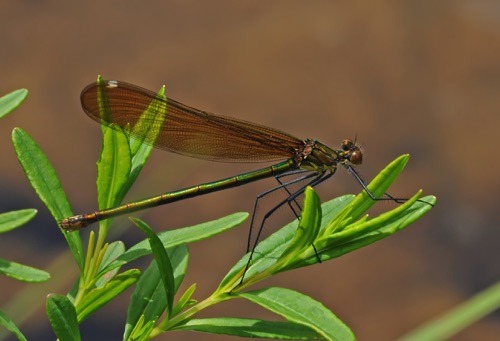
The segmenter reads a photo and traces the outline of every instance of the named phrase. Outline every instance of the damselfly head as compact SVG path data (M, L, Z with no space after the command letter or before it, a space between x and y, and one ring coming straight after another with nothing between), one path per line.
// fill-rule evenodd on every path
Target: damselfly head
M354 151L350 154L350 156L349 160L352 164L356 165L358 165L362 164L363 158L362 150L358 149Z
M347 139L342 142L342 143L341 147L344 152L344 158L350 162L355 165L359 165L362 164L363 159L363 155L360 146L356 145L355 141L350 140L352 139Z

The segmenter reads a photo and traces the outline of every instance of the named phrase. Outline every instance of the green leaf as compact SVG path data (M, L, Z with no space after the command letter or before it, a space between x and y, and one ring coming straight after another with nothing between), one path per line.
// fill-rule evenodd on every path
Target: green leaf
M122 255L125 251L125 244L121 241L116 241L109 244L101 263L101 269L105 268L106 266Z
M165 87L163 86L157 94L157 98L151 102L132 129L132 136L148 136L148 140L135 138L131 136L129 141L132 157L132 162L130 175L128 183L124 189L126 193L135 181L150 155L153 148L154 142L160 133L161 123L165 120L167 112L165 92ZM153 121L151 118L153 113L157 113Z
M398 206L394 209L370 220L365 219L361 219L331 234L326 234L318 239L315 244L320 256L321 260L325 261L352 251L358 248L368 245L366 242L370 239L370 243L380 239L384 238L409 225L414 220L407 220L405 213L413 213L410 209L416 202L420 196L420 192L403 204ZM307 264L317 263L316 255L311 252L309 254L305 254L295 260L295 266L291 265L290 269ZM353 248L345 248L350 244ZM305 259L309 259L306 263L302 263ZM397 226L393 229L387 226ZM425 204L430 208L430 205Z
M304 206L297 230L292 240L288 245L281 257L279 263L287 263L293 255L300 254L305 249L310 247L314 242L320 230L321 222L321 205L319 197L313 189L309 185L304 192Z
M322 339L324 338L310 328L302 325L289 322L268 321L242 318L207 318L205 319L193 319L188 321L184 324L176 326L173 330L185 330L217 334L251 338L281 339L284 340L311 340Z
M223 232L239 225L248 217L248 213L236 213L225 217L212 221L193 226L183 228L170 231L164 231L157 234L166 249L179 245L202 240ZM147 240L143 240L129 249L115 261L104 269L104 271L108 271L115 267L120 266L138 258L151 254L151 248Z
M18 340L24 341L28 341L27 340L12 320L6 315L1 311L0 312L0 325L2 325L16 336Z
M144 222L136 218L130 218L136 226L140 228L148 237L148 240L159 270L159 274L164 286L164 289L166 294L168 311L171 311L173 306L173 301L175 293L175 285L172 265L169 258L166 250L161 241L153 230Z
M73 215L71 208L54 169L45 155L38 146L25 131L19 128L15 128L12 133L12 139L15 151L19 161L32 186L35 190L37 194L47 207L57 222L66 217ZM79 234L75 233L68 233L64 232L63 234L66 239L76 261L82 271L83 265L84 260L82 244Z
M109 127L101 123L103 136L103 140L100 157L97 163L97 177L98 205L100 209L110 208L119 205L126 194L124 188L127 183L131 167L131 155L127 137L119 127L112 125ZM111 108L106 91L106 87L99 87L97 100L99 108L99 113L103 122L111 122L110 118L112 115ZM100 221L100 227L105 234L111 221L109 220ZM96 82L103 85L103 79L99 75Z
M4 117L15 109L27 98L28 94L28 90L24 89L19 89L1 97L0 98L0 118Z
M102 272L103 269L114 261L125 252L125 247L124 243L120 241L117 241L110 244L107 248L99 269L101 275L95 284L97 288L104 286L108 282L115 277L121 267L119 267L105 273Z
M165 89L161 88L157 96L140 117L133 127L129 127L124 131L121 127L114 125L109 125L109 130L103 123L103 145L100 159L98 163L98 178L99 208L102 209L116 206L120 204L142 169L151 152L154 141L158 135L161 127L159 123L166 116L166 106ZM112 114L107 93L107 87L98 87L98 102L100 110L100 116L103 117L103 122L111 122ZM100 223L106 229L109 225L109 221L105 220ZM154 123L151 119L151 113L157 113ZM147 136L147 140L131 137L133 136ZM103 79L99 75L97 83L103 85Z
M150 340L150 334L153 329L154 329L155 323L154 321L149 321L148 323L144 324L144 316L141 316L140 320L138 322L135 327L129 335L123 338L124 340L131 341L143 341Z
M238 293L233 293L233 295L247 299L281 316L294 323L309 327L328 340L355 340L355 336L349 328L329 310L320 303L307 296L292 290L283 288L271 287L254 291Z
M21 210L13 211L0 214L0 233L6 232L17 228L24 225L32 219L36 215L37 211L36 209L23 209Z
M97 98L99 108L100 116L101 117L103 121L110 122L110 118L112 114L111 110L110 109L111 107L109 103L109 99L106 92L101 90L105 90L105 87L99 87L98 90L98 100ZM104 81L100 75L98 75L96 82L97 84L102 85ZM108 128L104 125L101 125L101 128L104 136L105 130Z
M50 278L50 274L42 270L3 259L0 258L0 273L1 273L15 279L26 282L42 282L46 281Z
M50 294L47 299L46 306L46 311L53 329L56 334L58 339L62 341L71 340L81 340L77 318L74 306L67 297L60 295Z
M135 330L140 330L142 327L145 321L154 323L165 310L167 306L167 302L165 290L159 274L159 270L155 260L153 260L148 268L144 272L138 282L132 295L127 314L127 320L124 333L124 339L127 339L131 337Z
M141 116L137 122L132 128L131 135L135 137L131 139L131 146L132 154L135 155L145 142L150 145L153 145L161 131L161 128L167 113L167 106L165 94L165 87L162 87L158 93L157 98L152 101ZM153 117L155 118L154 120L150 119ZM136 138L138 137L142 137L142 139Z
M140 278L133 293L128 310L127 318L127 322L124 334L125 339L132 335L132 331L137 329L139 323L155 321L163 314L167 306L167 299L165 290L165 286L162 281L157 263L153 261ZM170 259L174 270L173 274L175 285L173 294L176 293L181 283L186 271L189 254L186 245L181 245L167 250Z
M403 229L411 224L432 208L432 206L423 202L417 201L420 195L420 191L412 198L403 204L390 211L383 214L373 219L362 221L358 224L353 224L344 230L318 240L315 244L318 250L321 260L324 261L340 256L366 246L391 235ZM287 270L316 263L318 262L313 255L304 255L301 259L297 259L295 264L291 264ZM432 196L421 199L431 203L436 202Z
M13 144L20 163L30 182L38 195L48 208L57 221L58 221L72 213L66 196L62 190L59 180L55 171L39 147L26 132L19 128L15 128L12 133Z
M131 156L127 137L123 132L112 129L105 129L103 137L103 143L100 158L97 164L98 171L97 178L98 198L99 208L102 209L116 206L120 204L123 198L123 187L127 184L131 166ZM99 225L106 229L109 227L109 220L102 220Z
M116 276L103 287L94 289L88 293L76 308L78 320L80 323L90 316L90 315L127 289L127 288L136 283L140 276L140 271L136 269L131 269Z
M187 307L192 305L196 303L196 301L192 299L191 298L194 293L196 289L196 283L193 283L184 293L178 301L170 315L170 317L174 317L184 309Z

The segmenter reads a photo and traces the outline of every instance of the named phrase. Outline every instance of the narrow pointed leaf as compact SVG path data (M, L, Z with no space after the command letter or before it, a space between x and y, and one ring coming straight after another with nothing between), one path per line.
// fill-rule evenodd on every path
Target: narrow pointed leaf
M25 131L19 128L15 128L12 133L12 139L15 151L19 161L32 186L35 190L37 194L47 207L57 222L61 221L64 218L73 215L71 208L54 169L45 155L38 146ZM74 257L81 270L82 269L84 260L82 244L78 233L70 233L64 232L63 234L66 239Z
M169 316L173 317L183 310L185 308L191 305L196 303L196 301L191 299L191 298L194 293L196 289L196 283L193 283L183 294L174 307L172 312Z
M111 117L112 113L110 109L109 100L109 98L106 92L107 91L100 91L103 89L102 87L98 89L98 101L99 111L100 117L107 121ZM101 85L104 81L100 75L98 75L96 82ZM101 125L103 136L107 127L103 125Z
M141 329L143 324L147 322L157 321L159 317L165 310L167 306L167 300L163 282L160 277L158 266L154 260L141 276L132 295L127 314L127 319L124 334L124 339L128 339L132 334L134 330Z
M435 203L434 197L427 197L419 200L430 202L427 204L423 202L417 201L420 193L417 193L412 199L390 211L370 220L367 220L362 223L326 237L316 242L320 257L323 262L340 256L366 246L391 235L407 227L427 212L433 207L429 204ZM313 254L306 255L301 259L297 259L295 263L289 265L286 270L317 263L317 260Z
M151 248L153 254L159 269L159 274L164 286L164 289L166 294L168 311L171 311L173 306L173 300L175 292L175 285L172 265L165 248L162 243L162 242L151 228L144 222L135 218L131 218L135 225L138 227L147 235Z
M14 110L27 98L28 94L28 90L24 89L19 89L0 97L0 118L4 117Z
M147 143L139 139L126 136L121 127L110 125L112 132L104 125L102 125L103 135L104 139L101 157L102 164L99 168L99 175L102 171L102 182L98 182L98 188L109 183L109 187L102 187L102 194L99 190L99 207L104 208L113 207L121 202L141 171L150 154L153 147L151 142ZM130 129L135 133L134 136L157 136L161 125L157 123L166 117L166 101L160 99L165 99L165 91L164 87L158 92L158 100L153 100L135 125L125 129ZM107 92L107 87L98 87L98 95L99 115L107 122L111 121L113 113L109 104L109 100ZM155 124L150 119L146 119L150 114L149 110L157 114ZM104 80L98 75L97 83L101 85ZM125 147L124 138L127 142L128 148ZM115 136L113 132L117 132L118 136ZM110 223L104 223L105 227Z
M5 328L11 332L16 336L18 340L23 341L28 341L12 320L0 310L0 325L4 326Z
M85 297L76 308L78 321L81 323L93 313L135 283L136 283L140 276L140 271L136 269L131 269L116 276L103 287L94 289L87 295Z
M101 287L114 278L117 274L120 268L120 267L115 268L103 274L102 270L108 265L114 261L125 252L125 247L124 243L120 241L117 241L110 244L109 245L103 258L100 268L100 274L99 278L96 282L96 287Z
M289 289L272 287L254 291L238 293L234 293L235 296L241 297L251 301L273 312L282 316L291 322L305 326L312 329L325 338L329 340L355 340L355 336L349 328L328 309L319 302L305 295Z
M278 339L283 340L309 340L324 339L323 337L310 328L302 325L289 322L268 321L262 320L239 318L207 318L205 319L192 319L182 325L176 326L173 330L186 330L216 334L252 338Z
M124 188L129 176L131 165L131 160L130 149L128 143L128 139L122 131L108 128L107 126L101 125L103 136L103 142L100 157L97 163L97 180L96 182L98 194L98 205L100 209L112 207L121 203L125 194ZM112 113L110 110L109 101L106 91L100 91L104 88L99 88L98 97L99 114L104 120L108 120ZM106 231L111 222L108 220L100 222L100 228ZM100 84L104 81L99 75L96 82Z
M131 156L127 136L122 132L112 129L105 129L103 137L103 145L100 158L97 164L98 172L97 179L98 197L99 209L113 207L121 203L123 196L121 194L128 180L131 164ZM109 221L105 220L99 223L105 227L109 226Z
M153 329L154 329L155 325L155 321L150 321L145 324L141 325L137 325L135 329L131 331L133 332L126 338L124 338L124 340L131 341L143 341L150 340L150 334Z
M167 113L167 107L165 93L165 87L162 87L157 95L157 99L153 100L146 109L137 122L132 128L132 133L131 135L136 137L131 139L131 146L132 154L135 155L139 149L144 143L144 139L138 139L136 136L151 137L149 143L151 146L160 132L161 125L164 120Z
M137 323L147 323L151 321L156 321L162 314L165 310L167 306L167 299L165 290L165 286L162 281L157 263L153 261L143 274L137 284L133 294L131 300L128 310L126 327L124 334L124 338L131 336L132 331L137 329ZM185 274L187 266L188 252L186 245L181 245L167 250L171 262L174 269L173 273L175 284L175 293L180 285Z
M8 276L12 278L26 282L42 282L46 281L50 278L50 274L42 270L3 259L0 258L0 273Z
M314 242L320 229L321 223L321 205L319 197L312 187L307 187L304 194L304 206L299 224L294 237L288 246L282 254L280 262L287 262L289 258L301 253L303 249L310 247Z
M21 210L13 211L0 214L0 233L6 232L17 228L24 225L32 219L33 219L37 212L37 209L23 209Z

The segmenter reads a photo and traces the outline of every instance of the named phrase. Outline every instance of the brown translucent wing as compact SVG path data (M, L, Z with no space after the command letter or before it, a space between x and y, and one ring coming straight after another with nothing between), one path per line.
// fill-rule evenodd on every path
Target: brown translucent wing
M164 100L160 98L152 91L127 83L115 81L103 81L99 84L93 83L86 87L81 94L81 102L84 110L89 117L103 125L121 128L128 134L160 149L197 158L225 162L260 162L282 160L292 157L303 149L303 141L281 131L250 122L206 112L188 106L171 99ZM160 101L157 108L167 106L167 114L164 121L158 120L155 110L150 108L145 117L140 119L150 124L154 127L160 127L160 133L156 139L146 131L138 129L135 133L133 128L150 104L153 100ZM105 93L106 99L100 103L106 110L99 111L99 93ZM104 111L108 113L102 117L100 113Z

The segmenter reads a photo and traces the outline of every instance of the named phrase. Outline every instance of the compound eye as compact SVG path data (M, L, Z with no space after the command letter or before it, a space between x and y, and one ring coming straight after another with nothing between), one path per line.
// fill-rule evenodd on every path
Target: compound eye
M353 141L349 139L347 139L343 141L341 146L342 150L347 151L351 149L354 145Z
M355 150L350 156L349 160L352 164L356 165L360 165L362 163L363 159L363 155L361 151L362 150Z

